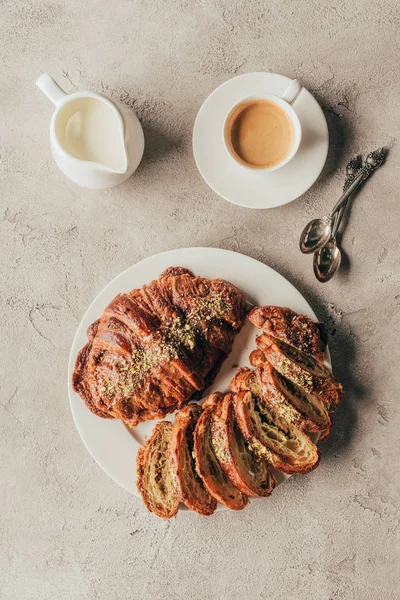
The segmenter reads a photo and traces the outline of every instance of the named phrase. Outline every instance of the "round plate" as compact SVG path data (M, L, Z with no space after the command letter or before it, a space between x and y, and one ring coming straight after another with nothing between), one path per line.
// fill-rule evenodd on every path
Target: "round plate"
M225 199L237 205L249 208L271 208L291 202L307 191L319 176L327 158L329 139L328 127L323 113L319 105L310 92L303 88L293 105L302 126L302 139L298 152L289 163L276 171L265 173L248 169L238 164L227 152L223 143L223 126L225 118L233 105L245 97L266 94L282 95L292 80L279 74L261 72L241 75L222 84L205 100L196 118L193 134L193 149L195 161L204 180L215 192Z
M129 429L119 420L102 419L91 413L82 400L73 390L71 382L76 357L79 351L87 342L86 331L89 325L101 316L104 309L117 294L127 292L157 278L163 270L170 266L181 266L189 268L194 274L208 278L223 278L238 286L244 293L247 301L253 305L277 304L289 307L296 311L316 318L311 308L304 298L290 283L274 270L262 263L247 256L227 250L211 248L188 248L168 251L148 258L130 267L115 278L100 292L88 309L79 326L74 339L69 360L68 385L71 408L76 426L83 441L93 458L108 475L129 492L136 494L136 456L139 446L143 444L152 431L155 421L146 422L133 429ZM261 332L248 322L235 340L232 351L224 363L216 379L205 395L217 390L226 390L238 367L249 365L248 358L250 353L255 347L255 336ZM173 415L168 415L168 419L173 420Z

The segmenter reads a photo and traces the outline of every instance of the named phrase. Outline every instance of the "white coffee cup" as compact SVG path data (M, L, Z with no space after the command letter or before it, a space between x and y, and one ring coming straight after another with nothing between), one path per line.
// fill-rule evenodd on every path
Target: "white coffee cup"
M243 97L230 108L224 121L222 132L224 146L227 152L235 163L248 170L262 172L271 172L279 169L288 163L296 154L300 145L301 139L301 125L298 117L292 106L302 90L302 85L296 78L290 84L283 94L279 96L271 94L262 94ZM234 111L242 104L252 100L267 100L277 105L284 111L291 121L293 128L294 138L292 146L288 154L278 163L270 167L265 167L259 168L246 165L239 161L235 155L231 151L226 139L226 125L229 118Z

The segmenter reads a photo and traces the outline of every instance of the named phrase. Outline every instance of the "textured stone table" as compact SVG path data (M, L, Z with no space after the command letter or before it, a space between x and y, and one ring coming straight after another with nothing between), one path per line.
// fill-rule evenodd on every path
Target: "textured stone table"
M349 3L342 1L170 0L127 1L4 0L0 5L1 40L0 87L1 268L2 364L0 438L0 596L1 600L189 599L392 600L400 598L399 557L399 366L400 282L399 217L400 153L395 137L399 124L399 12L395 0ZM329 326L334 370L349 392L336 416L333 434L324 445L320 468L308 476L292 478L267 500L256 502L240 514L224 511L207 520L187 513L168 523L149 515L140 502L113 483L92 460L75 430L68 403L66 385L68 353L77 324L91 300L110 279L134 262L160 251L191 245L215 246L243 252L269 264L295 284ZM259 212L241 209L221 200L205 185L195 167L191 149L191 128L202 101L217 85L236 74L265 69L301 79L323 106L331 133L330 157L319 180L302 198L282 208ZM145 128L146 150L142 166L127 183L111 191L88 191L73 185L58 171L50 156L47 131L52 106L33 84L42 71L49 71L67 91L89 88L122 100L136 111ZM338 197L347 158L385 144L392 148L386 167L372 177L355 201L342 242L347 258L338 278L323 287L314 280L310 260L296 250L300 227L312 216L324 214Z

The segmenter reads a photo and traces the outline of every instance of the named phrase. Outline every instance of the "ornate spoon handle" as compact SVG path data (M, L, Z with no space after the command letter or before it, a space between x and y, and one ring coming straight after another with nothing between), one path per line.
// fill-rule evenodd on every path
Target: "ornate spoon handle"
M346 173L345 182L343 188L344 192L349 188L359 174L362 168L363 168L362 157L361 155L357 155L350 160L346 167ZM334 240L335 239L343 217L348 203L348 198L342 205L335 215L335 219L334 223L332 227L331 239Z
M369 177L369 175L383 163L386 153L386 149L382 148L370 153L367 157L363 166L350 184L347 187L348 181L346 176L345 190L341 197L335 205L330 216L332 217L336 211L340 209L350 196L361 184L365 180ZM357 162L355 162L353 167L357 167ZM354 162L358 160L357 156L354 160ZM350 161L349 166L352 161Z
M345 182L343 187L343 191L346 191L351 184L352 184L356 177L359 173L363 166L362 157L361 155L357 155L352 158L349 162L346 167L346 171Z

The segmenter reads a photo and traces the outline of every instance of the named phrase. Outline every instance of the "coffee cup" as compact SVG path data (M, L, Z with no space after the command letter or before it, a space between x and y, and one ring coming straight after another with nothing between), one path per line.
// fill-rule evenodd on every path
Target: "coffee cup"
M302 89L301 83L297 80L293 80L284 93L280 96L269 94L263 94L244 97L230 108L225 119L223 129L223 141L226 150L235 162L247 169L266 172L274 171L286 165L295 155L299 147L301 139L301 125L298 117L292 106Z

